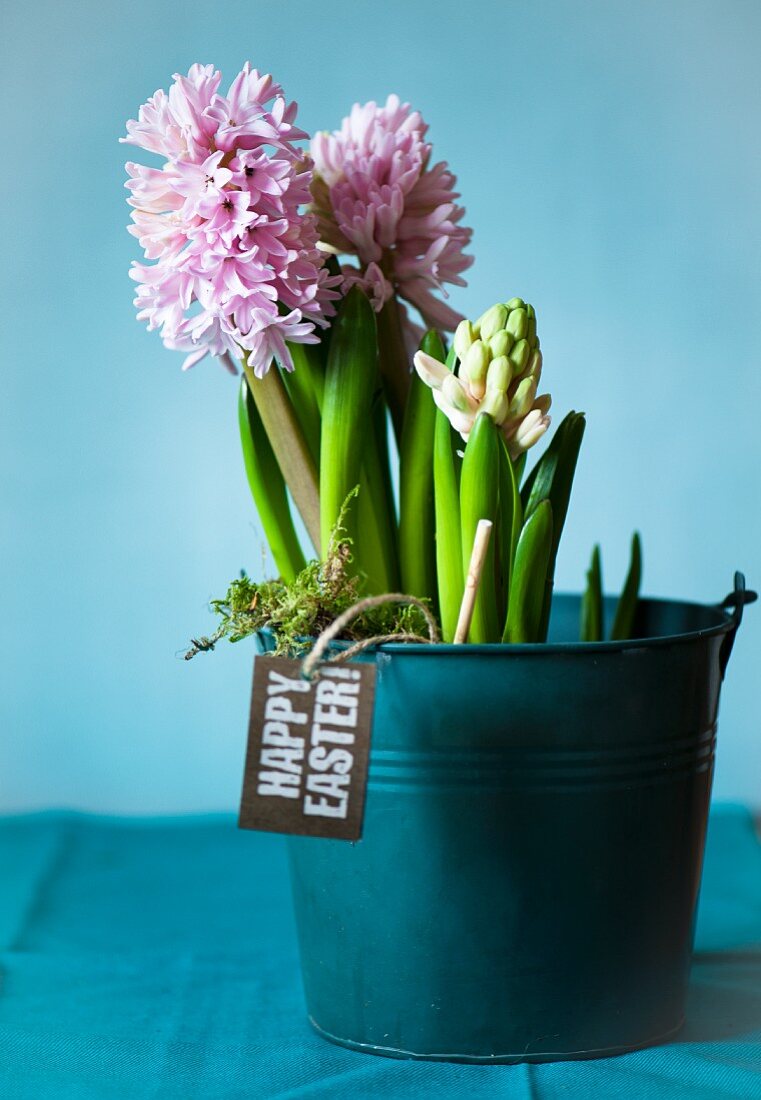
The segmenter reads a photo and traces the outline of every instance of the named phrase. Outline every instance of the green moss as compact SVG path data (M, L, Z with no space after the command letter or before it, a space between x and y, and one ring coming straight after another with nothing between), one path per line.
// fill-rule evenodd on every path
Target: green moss
M222 639L237 642L265 628L273 632L277 655L291 655L305 651L317 635L363 596L363 578L349 575L347 568L352 559L351 542L345 535L344 520L353 492L345 503L331 538L325 561L310 561L289 585L279 579L255 583L245 574L232 581L224 597L210 601L211 611L220 618L218 627L210 636L191 640L191 646L185 654L185 660L212 649ZM388 604L368 611L358 616L340 636L345 639L358 640L382 634L408 633L427 634L424 615L415 606Z

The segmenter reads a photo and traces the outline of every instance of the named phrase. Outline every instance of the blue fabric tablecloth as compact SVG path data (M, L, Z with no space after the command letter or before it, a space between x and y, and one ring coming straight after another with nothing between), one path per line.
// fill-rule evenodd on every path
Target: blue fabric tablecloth
M603 1061L527 1066L471 1066L390 1061L333 1047L312 1033L305 1021L282 837L238 832L232 818L212 817L139 822L68 815L40 815L0 820L0 1096L5 1100L144 1098L290 1098L434 1097L585 1098L761 1098L761 850L748 812L727 806L712 813L687 1026L676 1043Z

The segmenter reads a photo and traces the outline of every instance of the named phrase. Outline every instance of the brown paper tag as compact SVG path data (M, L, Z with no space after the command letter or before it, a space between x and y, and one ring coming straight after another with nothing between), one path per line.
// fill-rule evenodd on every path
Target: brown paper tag
M240 828L352 840L361 838L375 690L375 665L360 663L321 666L319 678L309 682L301 678L301 660L261 657L255 661L248 740L239 822Z

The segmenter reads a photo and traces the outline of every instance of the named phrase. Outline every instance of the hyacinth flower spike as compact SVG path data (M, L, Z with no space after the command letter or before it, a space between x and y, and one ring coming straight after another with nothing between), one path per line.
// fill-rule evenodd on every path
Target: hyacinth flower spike
M497 538L492 566L485 570L470 634L470 641L539 641L545 637L557 546L565 517L584 424L583 415L572 413L565 421L527 480L525 497L519 489L525 454L549 429L551 396L538 393L542 364L534 308L518 297L491 307L475 323L465 319L457 327L448 364L422 350L413 359L418 376L431 390L439 413L466 443L459 475L459 491L456 505L448 489L449 512L458 514L460 539L448 534L446 552L461 572L479 518L496 521ZM445 548L437 541L439 577L443 576ZM442 619L449 617L442 601ZM437 518L440 504L437 484Z
M457 204L456 179L444 162L432 164L432 145L426 140L427 126L420 114L391 94L385 104L355 104L337 132L316 134L310 146L316 172L311 187L322 247L357 261L344 266L345 287L357 284L365 291L377 315L381 373L398 439L401 433L410 380L410 336L416 347L422 334L409 320L403 301L418 312L426 325L444 332L453 330L461 318L445 301L447 285L466 285L462 275L473 259L465 254L472 232L461 224L465 211Z
M166 346L186 352L185 370L208 354L239 358L242 350L256 378L266 375L274 358L289 371L293 366L288 344L318 343L317 329L328 325L338 293L319 248L316 218L307 212L313 172L294 142L308 135L295 127L296 103L287 103L281 87L246 64L225 95L220 92L221 74L210 66L193 65L186 76L176 75L169 93L156 92L127 125L125 141L164 158L160 168L127 163L129 203L133 207L131 232L137 237L150 264L135 262L132 273L138 284L138 318L159 329Z
M282 87L246 64L225 93L221 88L221 75L213 66L193 65L186 76L177 74L168 93L158 90L129 122L124 140L162 158L160 168L127 163L133 235L139 238L147 263L134 263L131 274L137 283L138 318L159 331L166 346L187 353L182 369L188 369L210 353L235 374L242 365L277 461L318 552L320 548L317 472L318 449L317 398L304 383L310 365L308 346L319 343L318 329L326 327L334 313L341 277L330 272L318 244L317 218L307 210L311 197L312 168L296 144L309 136L295 125L297 105L286 101ZM287 390L282 378L297 365L302 377Z
M486 412L499 428L513 461L533 446L550 426L549 409L552 401L549 395L536 395L543 365L537 334L534 308L515 297L510 302L493 306L475 323L465 320L459 324L454 336L454 348L460 363L459 373L455 375L422 351L414 356L415 368L424 382L432 388L434 400L466 442L480 412Z

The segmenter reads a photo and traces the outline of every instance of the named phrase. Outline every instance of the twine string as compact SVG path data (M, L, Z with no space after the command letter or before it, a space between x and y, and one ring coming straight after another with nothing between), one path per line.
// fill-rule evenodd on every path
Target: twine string
M337 664L344 663L370 647L389 642L410 642L428 644L435 644L441 641L437 623L426 603L416 597L399 593L392 593L383 595L367 597L359 601L343 612L321 632L314 645L302 663L302 677L311 680L319 663ZM378 635L355 642L346 649L323 660L323 656L331 641L335 638L359 615L370 609L390 603L406 604L418 607L423 614L428 628L429 637L411 633L402 633Z

